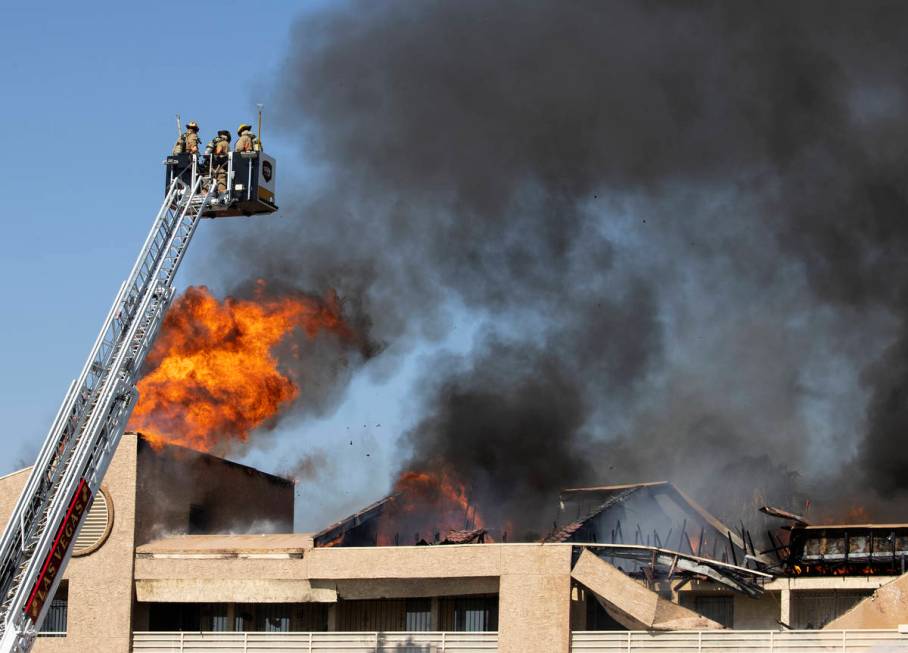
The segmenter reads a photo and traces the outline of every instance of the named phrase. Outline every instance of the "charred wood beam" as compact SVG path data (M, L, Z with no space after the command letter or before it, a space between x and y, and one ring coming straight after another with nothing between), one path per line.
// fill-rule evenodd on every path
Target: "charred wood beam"
M765 555L773 552L780 563L785 563L788 557L787 552L789 546L777 542L771 531L767 530L767 535L772 548L761 552L760 555ZM782 556L782 552L786 552L786 555Z
M737 557L733 540L730 531L728 531L727 534L729 545L731 555L734 565L737 566L738 564Z
M755 557L759 556L758 555L755 549L755 548L750 532L748 531L750 530L746 531L747 536L747 540L749 544L751 550L751 554Z
M762 583L772 579L772 575L743 567L727 564L677 551L637 545L583 545L601 558L617 558L631 560L638 563L667 569L670 574L681 572L696 576L705 577L752 597L759 596L763 592Z
M808 525L806 520L801 516L783 509L771 506L762 506L758 510L765 514L775 517L791 521L800 526L804 526Z

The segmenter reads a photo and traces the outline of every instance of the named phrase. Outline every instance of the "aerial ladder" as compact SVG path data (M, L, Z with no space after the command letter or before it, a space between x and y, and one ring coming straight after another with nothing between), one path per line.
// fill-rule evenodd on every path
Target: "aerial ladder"
M201 218L270 213L278 209L274 202L274 160L260 150L227 155L227 191L218 193L211 164L191 153L167 157L165 197L130 274L120 288L97 337L79 377L70 384L0 541L0 653L24 653L30 650L62 578L83 519L111 461L138 396L136 385L144 360L155 339L174 292L175 277Z

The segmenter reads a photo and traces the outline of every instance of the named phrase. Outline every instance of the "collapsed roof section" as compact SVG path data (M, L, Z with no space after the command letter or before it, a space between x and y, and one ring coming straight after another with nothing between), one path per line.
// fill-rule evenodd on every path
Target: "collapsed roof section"
M747 565L761 560L746 539L744 531L738 533L725 525L669 482L644 483L567 489L561 493L559 516L555 529L543 541L553 543L582 543L631 545L671 551L679 555L705 558L732 565ZM405 542L398 541L397 529L388 526L397 513L407 513L407 502L403 492L386 497L320 531L314 537L315 547L421 544L482 543L490 541L482 528L437 533L428 541L423 538ZM628 572L641 570L630 555Z
M588 549L583 549L572 569L571 577L590 591L605 610L614 620L629 630L697 630L722 629L721 625L699 614L663 598L657 593L633 580Z
M677 553L710 559L734 565L747 565L749 561L761 564L765 562L747 539L746 531L737 532L723 523L671 483L656 482L569 489L562 492L560 498L559 526L544 540L548 542L560 542L631 545L671 550Z
M620 561L630 561L634 566L626 572L629 577L639 577L647 587L653 587L662 581L670 583L674 580L682 579L682 584L673 586L674 591L678 591L683 584L694 579L707 579L752 597L762 594L764 582L772 580L772 575L758 570L651 546L639 545L607 544L595 545L584 546L583 551L590 551L617 567Z

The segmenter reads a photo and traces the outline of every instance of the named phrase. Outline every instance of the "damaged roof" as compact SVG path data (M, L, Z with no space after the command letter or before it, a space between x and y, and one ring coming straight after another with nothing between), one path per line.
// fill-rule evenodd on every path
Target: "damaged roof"
M463 530L455 530L449 531L445 537L438 543L443 544L461 544L484 543L487 531L483 528Z
M580 504L589 507L583 516L564 525L543 540L547 542L564 542L568 540L590 520L612 507L622 503L642 490L656 491L671 496L680 506L687 507L717 531L727 535L738 548L745 549L745 545L740 536L668 480L651 482L565 489L560 493L561 502L588 498Z
M359 511L329 526L315 534L313 538L315 546L325 546L342 539L344 535L382 513L387 504L393 500L397 495L389 495L373 503Z

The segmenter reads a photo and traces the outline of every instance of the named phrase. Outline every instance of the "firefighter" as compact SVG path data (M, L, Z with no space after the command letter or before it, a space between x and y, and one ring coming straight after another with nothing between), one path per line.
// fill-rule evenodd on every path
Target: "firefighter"
M172 151L173 155L184 153L198 154L199 150L199 125L194 121L190 121L186 126L186 131L181 134Z
M259 151L260 149L257 138L251 131L251 126L245 123L240 125L237 131L239 138L236 144L235 149L236 152L246 152Z
M199 157L200 167L204 169L207 173L209 167L212 163L212 156L220 140L222 140L224 134L226 133L229 141L229 133L225 130L219 130L216 136L210 140L207 144L203 154Z
M229 130L219 130L217 136L212 142L213 147L210 154L212 163L212 177L216 180L218 194L224 194L227 190L227 181L228 159L231 136Z

